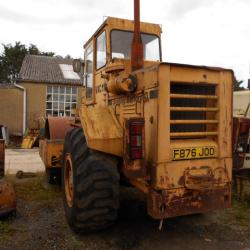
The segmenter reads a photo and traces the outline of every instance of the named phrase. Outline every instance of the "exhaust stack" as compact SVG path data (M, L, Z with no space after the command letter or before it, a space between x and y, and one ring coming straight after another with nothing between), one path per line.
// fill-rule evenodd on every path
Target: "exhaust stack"
M132 45L131 62L131 67L132 71L138 70L142 68L143 68L144 60L144 55L143 46L140 29L140 0L134 0L134 33Z

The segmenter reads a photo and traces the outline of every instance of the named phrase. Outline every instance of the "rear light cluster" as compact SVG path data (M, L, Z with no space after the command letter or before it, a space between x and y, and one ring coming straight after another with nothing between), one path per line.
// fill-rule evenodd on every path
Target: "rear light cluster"
M131 160L142 159L144 158L144 119L139 118L137 119L134 118L129 120L128 119L129 138L129 144L127 145L128 147L129 155Z

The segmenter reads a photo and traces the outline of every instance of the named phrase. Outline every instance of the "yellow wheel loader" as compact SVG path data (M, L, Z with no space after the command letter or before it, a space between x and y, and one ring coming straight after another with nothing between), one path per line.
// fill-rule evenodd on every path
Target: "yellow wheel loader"
M68 222L75 232L93 232L106 228L115 222L119 205L119 186L121 177L147 195L147 213L155 219L163 220L172 217L206 212L230 207L231 201L232 147L232 85L234 78L233 71L221 68L189 65L162 62L161 35L161 27L155 24L140 22L139 0L135 0L135 21L109 17L104 22L84 46L85 52L84 61L74 60L73 67L75 72L84 72L84 98L79 109L80 124L75 126L65 137L62 158L62 181L65 212Z

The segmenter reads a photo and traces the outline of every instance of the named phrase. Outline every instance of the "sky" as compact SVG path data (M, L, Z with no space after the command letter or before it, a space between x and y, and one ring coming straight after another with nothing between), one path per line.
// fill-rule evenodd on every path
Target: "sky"
M245 87L250 76L250 0L158 0L154 1L141 0L141 20L143 21L161 24L163 29L162 44L163 60L169 62L223 67L233 69L238 80L243 80ZM0 0L0 43L13 43L20 40L23 44L36 44L41 51L52 51L61 56L70 55L75 58L83 57L83 45L101 24L106 16L111 16L129 19L133 19L133 0L34 0Z

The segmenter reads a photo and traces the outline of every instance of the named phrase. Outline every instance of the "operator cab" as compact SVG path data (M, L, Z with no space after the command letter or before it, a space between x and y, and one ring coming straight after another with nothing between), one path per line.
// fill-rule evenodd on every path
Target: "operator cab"
M109 62L113 59L117 58L122 59L131 59L131 47L133 38L134 26L134 22L130 20L108 17L104 22L84 46L85 52L85 63L88 58L89 50L93 50L93 46L96 46L96 70L97 70L105 66L107 62ZM162 31L160 25L141 22L141 29L142 39L144 50L144 60L146 61L161 62L161 47L160 38Z
M93 104L96 97L101 92L103 92L103 84L105 80L105 74L107 69L118 64L122 68L119 73L122 74L126 74L131 73L131 49L133 38L134 26L134 22L130 20L108 17L100 27L88 41L84 46L85 51L84 60L84 83L86 91L86 99L88 104ZM141 35L144 52L144 68L160 63L162 59L161 52L161 43L160 39L162 31L160 25L141 22ZM95 86L96 91L93 90L93 86Z

